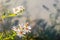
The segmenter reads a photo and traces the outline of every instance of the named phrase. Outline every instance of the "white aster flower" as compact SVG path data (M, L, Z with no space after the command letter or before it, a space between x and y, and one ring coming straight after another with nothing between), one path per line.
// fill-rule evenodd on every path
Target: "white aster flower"
M29 26L27 27L25 27L24 30L26 33L31 32L31 27Z
M23 31L19 31L21 32L17 32L17 36L22 37L23 37Z

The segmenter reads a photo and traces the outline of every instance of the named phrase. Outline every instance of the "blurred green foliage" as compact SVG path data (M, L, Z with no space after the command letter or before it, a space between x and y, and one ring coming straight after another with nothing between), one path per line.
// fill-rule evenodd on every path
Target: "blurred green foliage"
M12 30L8 31L0 32L0 40L14 40L15 36L16 36L16 32Z

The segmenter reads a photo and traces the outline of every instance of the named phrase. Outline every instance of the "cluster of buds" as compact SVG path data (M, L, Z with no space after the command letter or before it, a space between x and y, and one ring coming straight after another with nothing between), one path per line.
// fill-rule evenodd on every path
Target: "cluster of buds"
M12 30L16 31L17 35L20 37L25 36L23 35L31 32L31 26L27 23L25 24L19 24L18 27L13 27Z
M23 6L19 6L15 8L13 8L13 13L18 15L20 14L21 16L22 14L25 9ZM17 14L17 13L18 13L19 14Z
M11 11L7 10L8 14L4 13L1 17L2 19L10 17L14 17L17 16L22 15L25 9L23 6L17 6L19 7L12 8L13 13L8 13Z

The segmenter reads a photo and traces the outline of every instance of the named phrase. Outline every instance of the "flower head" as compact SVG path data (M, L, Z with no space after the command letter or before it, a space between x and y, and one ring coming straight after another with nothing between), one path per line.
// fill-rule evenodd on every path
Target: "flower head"
M15 8L13 8L13 13L18 15L22 15L23 12L25 8L23 6L19 6Z

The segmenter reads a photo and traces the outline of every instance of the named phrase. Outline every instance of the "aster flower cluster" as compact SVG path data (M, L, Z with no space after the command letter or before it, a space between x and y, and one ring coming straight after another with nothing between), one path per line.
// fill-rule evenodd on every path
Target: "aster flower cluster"
M22 15L25 9L23 6L17 6L19 7L12 8L13 13L12 13L8 10L7 9L8 13L9 14L5 13L1 16L2 19L10 17L13 17Z
M17 34L17 36L21 37L25 36L23 35L26 34L30 32L31 32L31 26L27 23L25 24L19 24L18 27L13 27L12 30L14 30Z
M20 14L21 16L25 8L23 6L19 6L15 8L13 8L13 13L18 15ZM19 14L17 14L17 13L18 13Z

